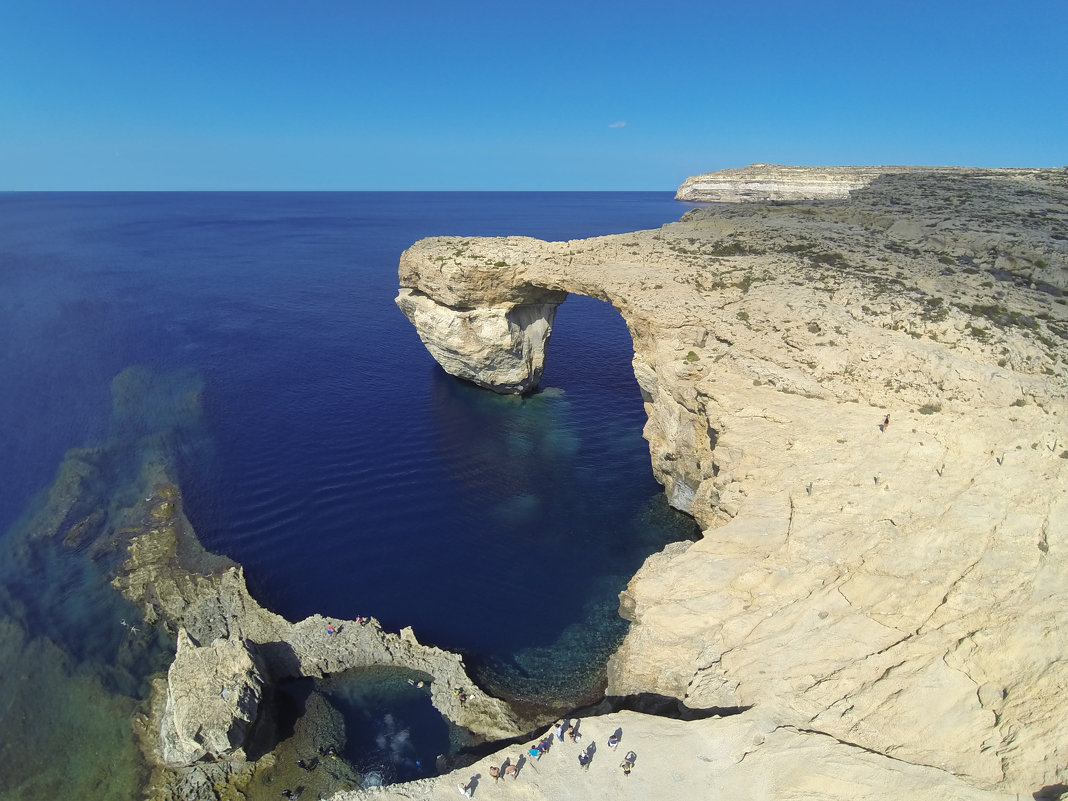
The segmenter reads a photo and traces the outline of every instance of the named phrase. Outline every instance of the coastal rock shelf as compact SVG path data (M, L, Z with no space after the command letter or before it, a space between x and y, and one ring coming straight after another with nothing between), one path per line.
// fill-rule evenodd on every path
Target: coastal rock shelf
M772 779L783 779L798 751L831 741L848 746L810 787L815 793L860 776L873 761L923 767L914 779L936 796L946 775L959 785L952 798L1030 794L1068 782L1068 725L1058 703L1068 689L1068 560L1068 171L929 168L777 168L777 181L797 184L803 198L828 175L835 200L718 205L695 210L658 230L568 242L442 237L416 242L400 259L400 303L432 353L463 353L462 365L443 363L451 373L504 392L534 390L551 330L553 307L569 292L606 300L619 310L631 333L653 470L674 506L693 515L705 532L699 543L676 543L648 560L621 595L621 612L633 626L609 667L609 694L660 693L697 708L746 706L762 723ZM689 753L677 756L715 787L730 787L742 763L706 765ZM771 168L759 165L716 178L742 200ZM537 331L519 336L520 325L471 323L483 311L499 320L537 319ZM859 781L854 797L878 797L886 791ZM507 380L497 381L502 354L511 354ZM721 721L680 724L714 731ZM493 370L481 370L480 347Z
M96 446L69 450L46 497L26 522L17 557L30 559L47 545L90 560L126 600L112 607L95 604L125 629L120 659L138 663L170 662L164 676L145 673L151 696L132 713L134 735L152 776L144 777L143 797L164 801L264 797L247 791L273 777L282 761L319 793L359 785L360 779L340 757L332 770L306 774L295 765L296 759L339 745L347 735L339 714L318 690L303 693L297 721L280 721L284 685L336 676L355 669L396 669L398 682L411 675L414 693L426 694L442 716L485 739L511 738L525 729L507 703L486 694L470 679L459 654L419 643L410 627L396 633L384 630L373 617L349 621L315 615L293 623L261 606L248 592L242 568L229 559L204 550L185 514L182 495L170 476L174 468L173 442L194 440L199 425L202 384L195 376L132 366L113 380L112 436ZM0 621L0 637L17 644L6 653L39 653L40 644L26 645L16 625ZM91 714L118 702L99 690ZM48 664L61 664L68 658L52 653ZM140 412L148 407L157 413L147 421ZM177 653L171 661L168 645L177 642ZM122 708L136 706L133 700L123 698ZM109 588L108 604L119 599Z
M315 615L293 624L262 607L249 595L241 567L203 550L184 515L178 490L156 466L150 466L140 480L153 489L140 506L128 511L129 519L139 524L127 527L129 557L112 584L143 610L145 623L177 631L178 650L165 681L156 684L148 730L159 732L159 737L147 739L147 747L168 770L159 771L153 785L170 787L177 798L198 798L202 795L190 787L188 774L210 773L217 783L253 769L244 763L258 723L256 713L265 686L289 679L326 677L357 668L399 666L428 677L432 704L450 720L490 740L511 737L522 731L509 705L484 693L469 678L459 655L419 643L409 627L398 633L386 632L373 617L351 622ZM268 733L258 745L260 755L275 744Z

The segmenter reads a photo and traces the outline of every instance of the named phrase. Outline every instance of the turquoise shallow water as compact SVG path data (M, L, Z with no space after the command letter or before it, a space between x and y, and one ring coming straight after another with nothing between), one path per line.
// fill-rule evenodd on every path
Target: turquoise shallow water
M0 486L1 618L9 623L0 652L10 672L44 661L34 678L57 690L41 690L38 712L8 683L0 700L4 726L37 726L45 742L61 742L70 720L89 708L109 709L117 744L91 758L69 751L81 777L103 771L116 788L138 780L127 721L151 674L167 663L170 645L151 631L132 636L118 622L133 615L106 583L120 553L84 553L74 540L42 542L27 525L69 448L88 447L98 471L75 485L83 500L52 521L63 535L99 507L122 505L115 495L151 458L172 461L193 524L206 547L243 563L255 597L293 620L315 612L341 617L372 613L391 629L412 624L419 639L463 652L479 679L498 692L544 704L569 702L596 693L599 669L626 629L616 614L616 594L647 555L693 531L689 521L668 508L650 472L641 401L630 368L630 340L619 314L603 303L573 296L560 307L541 393L525 399L501 398L449 378L434 364L393 302L399 252L421 236L524 234L559 240L652 227L682 215L668 193L452 194L0 195L0 444L7 466ZM112 379L133 364L172 377L113 414ZM7 737L4 752L44 777L50 745L14 752ZM46 797L21 779L7 771L0 792L13 797ZM359 703L346 705L352 722L360 721ZM117 788L93 797L126 797ZM195 409L180 402L192 391ZM405 712L392 718L403 732Z

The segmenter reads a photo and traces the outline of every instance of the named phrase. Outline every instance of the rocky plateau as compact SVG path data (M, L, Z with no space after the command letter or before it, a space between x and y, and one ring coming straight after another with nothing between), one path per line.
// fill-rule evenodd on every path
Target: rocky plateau
M680 200L716 201L656 230L567 242L528 239L440 237L419 241L401 256L398 304L446 371L496 391L525 393L536 389L558 305L572 292L611 302L630 328L653 471L674 506L694 516L704 531L700 541L673 544L647 561L619 598L631 630L609 665L609 696L651 693L680 699L689 709L742 708L733 717L675 721L619 712L588 726L623 729L641 759L626 779L613 763L602 787L618 797L859 798L1056 798L1068 788L1068 629L1068 171L1049 169L881 168L793 168L756 165L692 178L678 191ZM532 799L589 797L571 757L550 770L551 755L501 793ZM366 794L378 798L451 798L470 771Z

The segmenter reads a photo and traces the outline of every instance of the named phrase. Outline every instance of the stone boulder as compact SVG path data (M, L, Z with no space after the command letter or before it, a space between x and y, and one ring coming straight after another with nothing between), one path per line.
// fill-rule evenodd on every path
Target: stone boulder
M161 748L164 762L175 767L188 766L201 760L244 759L243 748L256 721L262 699L264 680L253 645L241 639L217 639L207 646L198 646L182 628L178 635L176 656L168 672L166 704L161 727Z

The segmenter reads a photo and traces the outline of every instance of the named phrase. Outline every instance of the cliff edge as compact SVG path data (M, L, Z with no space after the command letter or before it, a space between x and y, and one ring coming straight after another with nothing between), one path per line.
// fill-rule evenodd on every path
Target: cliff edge
M937 168L837 168L835 199L726 204L697 209L661 229L571 242L545 242L524 238L435 238L418 242L401 256L399 303L432 353L460 354L443 365L449 372L501 391L529 392L537 385L533 371L497 386L481 360L522 370L544 358L556 304L572 291L608 301L620 311L631 333L653 469L673 505L693 515L705 532L700 542L675 544L649 559L620 598L632 630L609 665L610 695L650 692L679 698L692 708L751 707L743 716L761 720L758 750L773 749L766 770L790 770L792 755L820 740L846 747L817 778L805 778L807 797L885 797L886 788L853 781L863 763L908 764L960 782L952 797L1053 792L1068 781L1068 726L1058 704L1068 693L1068 633L1058 623L1068 611L1068 171ZM702 762L701 755L679 752L672 770L701 777L706 788L733 788L737 763ZM801 167L796 181L814 183Z

